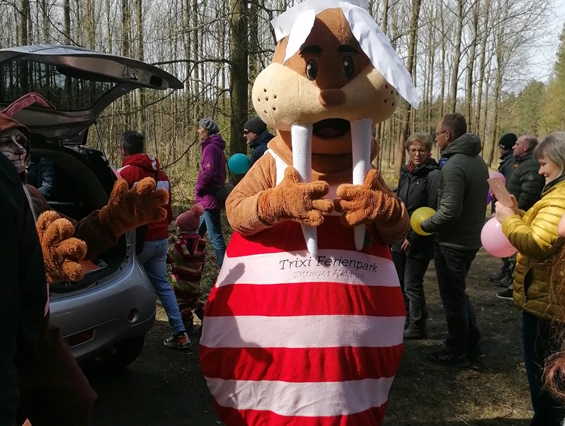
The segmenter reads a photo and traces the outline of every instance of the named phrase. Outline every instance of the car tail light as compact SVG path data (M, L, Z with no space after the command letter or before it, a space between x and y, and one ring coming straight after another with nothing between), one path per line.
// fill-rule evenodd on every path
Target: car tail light
M78 345L89 341L92 340L94 334L94 330L90 329L70 336L66 339L70 347L76 346Z

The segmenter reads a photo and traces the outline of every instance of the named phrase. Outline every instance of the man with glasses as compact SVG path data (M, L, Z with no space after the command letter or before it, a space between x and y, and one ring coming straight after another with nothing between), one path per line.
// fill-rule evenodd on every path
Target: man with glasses
M435 247L434 260L440 295L446 314L448 330L445 348L429 355L429 361L443 365L468 366L469 359L474 360L482 356L479 344L481 336L477 326L475 313L469 297L466 293L466 278L472 263L481 245L480 234L485 220L486 208L485 204L488 192L488 167L479 154L481 150L481 142L479 137L467 132L466 120L461 114L453 113L445 116L437 125L435 137L441 153L447 160L440 173L437 196L437 212L430 218L422 222L421 229L426 232L435 234Z
M407 326L404 332L404 339L423 339L427 337L426 330L427 313L424 289L424 276L434 252L434 236L422 236L410 230L406 238L392 245L392 256L404 294L407 313ZM429 133L415 133L408 138L405 145L408 153L409 163L402 168L397 191L397 196L404 202L409 216L419 207L427 207L436 208L436 199L437 187L440 171L437 163L431 156L433 141Z
M258 117L254 117L247 121L244 126L244 135L247 144L252 150L250 165L251 166L266 152L268 143L274 136L268 132L266 124Z

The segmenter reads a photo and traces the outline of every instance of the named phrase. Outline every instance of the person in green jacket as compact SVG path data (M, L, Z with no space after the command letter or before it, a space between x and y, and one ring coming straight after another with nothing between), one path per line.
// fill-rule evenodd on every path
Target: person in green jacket
M466 290L466 278L472 263L481 245L480 234L485 221L486 209L485 201L488 193L488 167L479 154L481 150L481 142L479 137L467 132L466 120L462 115L456 113L446 115L437 126L435 135L442 157L448 158L440 173L437 197L437 212L430 218L422 222L421 229L426 232L435 234L435 247L434 260L440 295L446 314L448 330L445 348L428 356L429 361L439 364L464 366L468 365L470 359L474 360L482 356L479 344L481 337L477 324L474 310Z
M544 178L538 173L539 165L533 156L533 152L538 144L538 138L532 135L522 135L518 139L513 149L514 156L516 163L513 171L506 185L507 190L516 198L519 210L528 211L535 203L541 199L544 182ZM500 279L495 281L495 284L502 287L507 287L504 291L497 293L497 297L512 300L512 284L514 275L515 263L515 255L509 261L509 266L505 272L505 276Z

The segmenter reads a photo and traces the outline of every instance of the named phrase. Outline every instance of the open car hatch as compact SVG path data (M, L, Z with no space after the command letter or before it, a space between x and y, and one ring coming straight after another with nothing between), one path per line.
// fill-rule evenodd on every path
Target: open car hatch
M133 59L73 46L59 45L33 45L0 49L0 110L28 92L37 92L55 106L56 111L37 105L22 110L15 114L14 118L26 125L32 133L40 134L47 138L58 138L74 144L85 143L84 131L93 124L103 111L114 101L126 93L139 88L149 88L158 90L181 89L185 86L173 75L155 66Z

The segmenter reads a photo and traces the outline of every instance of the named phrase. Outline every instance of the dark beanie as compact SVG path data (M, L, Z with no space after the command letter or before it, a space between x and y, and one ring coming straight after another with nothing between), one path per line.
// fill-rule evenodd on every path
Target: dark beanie
M507 150L511 150L515 144L517 140L517 136L513 133L508 133L503 135L500 139L498 144L500 148Z
M204 118L200 120L199 125L206 130L207 130L209 134L214 134L219 133L219 128L215 121L213 119L209 118Z
M263 132L267 130L267 127L265 123L258 117L254 117L247 121L244 126L244 129L259 135L263 133Z

